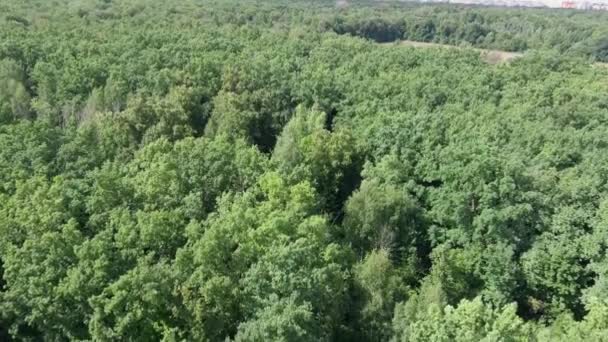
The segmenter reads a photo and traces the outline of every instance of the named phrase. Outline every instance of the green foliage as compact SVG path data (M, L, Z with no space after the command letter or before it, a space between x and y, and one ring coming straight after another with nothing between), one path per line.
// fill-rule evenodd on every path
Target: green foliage
M549 327L542 329L538 334L540 340L545 340L549 339L559 341L567 341L578 340L582 341L589 340L594 340L601 341L605 340L608 329L606 322L608 313L605 300L594 298L587 304L588 313L583 321L575 321L572 317L567 315L560 317Z
M341 318L344 298L337 294L344 288L347 277L344 267L346 251L334 244L328 244L329 226L325 218L315 214L315 195L308 184L301 183L290 188L277 174L266 174L254 189L233 199L228 197L223 200L217 214L212 216L200 227L201 231L192 231L193 244L180 251L177 260L178 267L185 280L180 291L189 314L198 319L192 333L197 338L213 339L236 330L236 322L263 319L266 314L264 310L278 300L289 299L298 305L312 306L315 313L315 326L323 336L330 337ZM250 330L260 323L245 324L245 334L255 334ZM205 310L206 306L217 308L212 310Z
M323 18L322 26L339 34L348 34L380 42L388 42L403 39L424 42L435 42L453 45L470 45L483 48L511 51L525 51L529 49L554 49L567 54L588 56L600 61L605 61L605 34L602 14L571 13L557 10L546 10L540 11L503 8L476 8L449 6L425 6L396 2L387 2L382 9L371 5L354 6L337 13L330 13Z
M395 334L394 341L503 341L536 341L534 328L516 315L516 306L512 304L499 309L486 305L480 298L476 298L471 301L463 300L455 307L449 306L441 307L435 302L427 302L427 297L419 297L415 296L407 302L399 306L396 311L394 324ZM412 316L413 310L420 310Z
M28 118L30 114L30 96L24 85L25 78L22 72L20 72L21 67L14 61L9 59L0 60L0 124L6 124L18 119Z
M381 184L375 180L366 180L361 184L360 189L351 196L346 205L346 214L343 226L345 239L350 242L355 250L362 254L375 249L382 249L391 253L394 258L398 259L410 252L416 253L416 246L424 246L425 232L425 224L422 212L415 200L410 197L408 193L388 184Z
M94 311L89 324L89 329L93 339L102 341L123 340L161 340L169 328L175 327L176 323L173 313L175 309L175 300L172 294L174 283L170 267L164 264L148 265L140 264L122 276L105 289L98 295L89 299Z
M279 138L273 154L273 160L281 172L295 181L307 180L312 184L321 196L323 206L331 212L339 212L347 198L357 185L360 163L359 150L356 142L350 131L346 129L332 132L325 128L327 118L323 112L314 111L307 111L300 106L290 122L285 127Z
M225 1L29 0L0 2L0 318L0 341L601 341L608 335L608 153L608 68L597 62L606 61L606 13L359 1L340 7L333 1ZM490 64L480 48L526 52L510 62ZM383 43L406 39L459 46L451 49Z
M322 341L320 332L316 331L316 327L310 306L296 304L294 299L290 298L286 298L269 305L253 320L245 322L240 325L234 341L294 341L298 342L307 341Z
M390 323L394 313L395 304L404 298L407 290L402 281L400 272L391 262L389 253L384 250L374 250L367 255L364 259L354 267L356 285L360 288L361 294L361 299L360 320L358 323L358 329L359 339L375 341L380 340L388 340L392 334L392 329Z
M75 258L73 246L77 246L81 243L83 238L76 228L76 223L72 220L62 226L56 227L56 231L48 231L25 240L20 246L10 245L3 247L4 279L8 288L1 297L3 315L8 317L12 322L10 329L11 334L17 336L23 333L27 336L32 329L39 332L41 337L48 339L58 339L62 336L77 337L80 329L78 319L70 309L69 304L70 299L63 297L58 288L59 283L67 271L67 265L72 264Z

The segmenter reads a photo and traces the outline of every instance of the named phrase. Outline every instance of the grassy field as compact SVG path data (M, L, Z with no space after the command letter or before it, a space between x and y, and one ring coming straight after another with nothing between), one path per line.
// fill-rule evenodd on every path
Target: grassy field
M498 64L508 62L520 57L524 56L524 53L504 51L500 50L491 50L452 45L436 43L421 42L415 41L405 40L401 40L403 41L388 43L383 43L386 45L400 45L413 47L420 48L437 48L460 49L471 49L479 52L485 61L490 64Z

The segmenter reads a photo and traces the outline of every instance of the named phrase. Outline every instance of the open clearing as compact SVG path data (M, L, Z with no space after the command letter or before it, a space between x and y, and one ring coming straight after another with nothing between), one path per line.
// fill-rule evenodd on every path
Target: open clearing
M523 53L503 51L499 50L490 50L468 47L464 47L444 44L423 42L405 40L399 42L386 44L396 44L420 48L438 48L461 49L471 49L480 52L481 56L487 63L492 64L497 64L512 61L512 60L523 56Z

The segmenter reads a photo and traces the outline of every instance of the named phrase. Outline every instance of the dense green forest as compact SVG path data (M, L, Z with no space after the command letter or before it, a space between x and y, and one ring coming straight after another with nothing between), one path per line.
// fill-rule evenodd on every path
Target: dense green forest
M364 2L338 6L332 1L282 1L27 0L0 2L0 340L38 341L608 341L608 68L598 62L608 62L608 13ZM477 51L466 46L526 52L510 63L488 64ZM458 45L461 49L419 48L382 42L410 40Z

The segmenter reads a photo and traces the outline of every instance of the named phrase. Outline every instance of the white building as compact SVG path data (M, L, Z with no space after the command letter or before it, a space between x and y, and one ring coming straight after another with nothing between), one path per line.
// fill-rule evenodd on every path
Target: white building
M559 8L563 8L587 10L608 10L608 0L423 0L420 2L435 2L478 5L500 6L513 7L536 7Z

